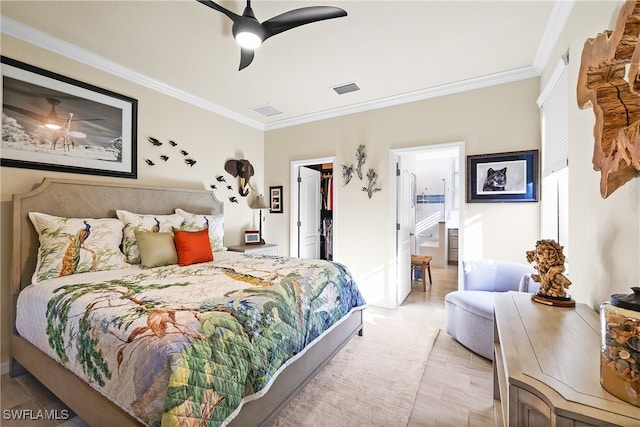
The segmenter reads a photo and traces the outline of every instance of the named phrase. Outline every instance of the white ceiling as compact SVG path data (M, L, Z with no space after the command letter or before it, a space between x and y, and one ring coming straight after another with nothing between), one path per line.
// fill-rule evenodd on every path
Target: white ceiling
M537 76L543 66L572 6L572 1L533 0L407 1L322 0L306 1L276 1L254 0L252 6L258 20L262 21L289 10L310 5L330 5L344 8L349 16L299 27L270 38L257 50L253 64L238 72L240 51L231 34L231 21L225 16L193 0L81 1L1 1L2 32L127 78L257 128L268 130L314 120L438 96ZM338 96L331 87L355 81L362 90ZM264 117L251 109L269 104L282 111L279 115ZM222 5L239 14L243 12L244 2L224 1Z

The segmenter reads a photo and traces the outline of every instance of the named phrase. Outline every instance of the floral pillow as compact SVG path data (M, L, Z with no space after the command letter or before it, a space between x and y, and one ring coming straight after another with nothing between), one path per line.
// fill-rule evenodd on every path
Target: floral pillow
M128 263L137 264L141 262L139 246L134 231L171 232L174 228L180 228L183 221L183 217L177 214L163 215L152 215L132 213L124 210L116 210L116 215L124 224L122 248Z
M32 282L37 283L53 278L84 272L119 269L129 267L120 248L123 236L123 224L120 220L113 218L98 219L82 218L64 218L36 212L29 212L29 217L39 236L40 245L38 250L37 263Z
M184 219L181 229L188 231L195 231L202 230L206 227L208 227L210 244L213 252L226 250L223 244L224 236L224 218L223 214L209 215L193 214L178 208L174 211Z

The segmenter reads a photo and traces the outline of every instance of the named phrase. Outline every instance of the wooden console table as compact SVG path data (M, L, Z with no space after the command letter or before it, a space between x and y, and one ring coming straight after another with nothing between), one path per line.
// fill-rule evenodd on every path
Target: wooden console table
M640 408L625 402L608 393L600 384L600 351L601 339L599 314L585 304L577 304L575 308L564 308L547 306L531 301L530 294L515 292L495 293L494 340L494 409L497 426L600 426L607 425L640 426Z

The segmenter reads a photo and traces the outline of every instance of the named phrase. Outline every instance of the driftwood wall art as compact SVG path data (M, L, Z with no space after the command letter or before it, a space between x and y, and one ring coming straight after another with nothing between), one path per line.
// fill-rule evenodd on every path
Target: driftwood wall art
M625 3L620 11L614 31L607 30L595 37L586 40L583 49L577 87L578 108L585 109L592 107L595 115L593 165L594 169L601 172L600 189L601 195L604 199L634 177L640 169L640 50L638 42L640 31L640 1L633 0Z

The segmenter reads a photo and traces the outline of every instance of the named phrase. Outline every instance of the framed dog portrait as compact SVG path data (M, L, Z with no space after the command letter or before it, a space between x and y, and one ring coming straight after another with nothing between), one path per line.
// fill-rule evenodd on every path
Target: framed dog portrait
M467 156L467 202L471 203L496 202L538 202L538 150L523 151Z

